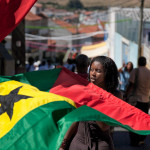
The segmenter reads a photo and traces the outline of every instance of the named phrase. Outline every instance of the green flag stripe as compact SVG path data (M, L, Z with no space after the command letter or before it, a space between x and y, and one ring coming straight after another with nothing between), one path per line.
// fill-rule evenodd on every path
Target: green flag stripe
M3 150L8 149L12 150L21 149L51 149L56 150L58 149L65 134L72 123L78 121L86 121L93 120L102 121L110 125L114 126L118 125L138 134L146 135L150 134L150 131L137 131L133 130L128 126L124 125L117 121L107 116L102 113L95 110L87 106L81 106L80 108L76 109L65 101L59 101L57 102L52 102L50 103L37 108L29 113L18 122L11 131L6 134L0 141L0 149Z
M58 77L61 70L61 68L57 68L59 69L48 70L38 71L28 72L20 74L19 74L12 76L0 76L0 83L7 81L14 80L24 83L26 83L36 87L40 90L42 91L46 91L48 92L49 90L53 85Z
M43 150L50 149L55 150L58 142L59 145L61 141L58 141L59 137L59 130L57 125L57 121L62 117L68 113L75 109L73 106L68 103L64 101L60 101L58 102L52 102L37 108L32 111L22 118L14 127L14 128L3 137L0 140L0 150L6 150L11 149L9 150L29 149L33 149L31 150L38 149L45 149Z
M62 129L63 128L64 128L66 126L65 121L69 122L73 122L71 123L78 121L90 121L92 120L105 122L107 124L113 126L120 126L128 130L138 134L144 135L148 135L150 134L150 130L134 130L128 126L123 124L122 124L114 119L94 109L85 105L82 106L77 109L76 109L72 112L68 114L63 118L65 120L61 120L58 122ZM63 127L61 126L63 126L65 126Z

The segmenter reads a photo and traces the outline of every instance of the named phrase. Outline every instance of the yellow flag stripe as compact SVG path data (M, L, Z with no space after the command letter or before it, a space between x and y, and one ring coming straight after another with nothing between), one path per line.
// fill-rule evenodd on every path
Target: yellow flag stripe
M13 111L13 115L11 121L7 113L5 111L4 113L0 115L0 138L2 137L10 131L18 121L22 118L28 113L34 109L40 106L51 102L58 101L65 101L76 107L74 102L70 99L51 93L43 92L38 90L37 88L30 85L15 81L9 81L1 83L0 84L0 95L4 96L7 95L13 90L21 86L24 86L19 90L18 94L20 95L24 95L32 97L33 98L22 99L19 101L14 103ZM2 105L1 103L0 107Z

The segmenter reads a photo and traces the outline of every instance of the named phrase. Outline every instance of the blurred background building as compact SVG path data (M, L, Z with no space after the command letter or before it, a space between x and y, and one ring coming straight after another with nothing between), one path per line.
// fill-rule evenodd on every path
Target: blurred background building
M140 55L146 56L148 63L147 65L150 69L150 3L146 0L131 0L133 1L126 0L116 1L112 0L108 0L105 2L101 0L60 0L62 1L56 0L38 0L25 17L20 27L22 36L17 36L17 30L5 38L5 43L0 48L4 50L11 58L11 61L13 61L11 71L6 73L5 69L2 69L1 74L8 75L13 75L13 74L25 71L24 69L17 71L19 67L25 68L25 66L28 62L28 58L32 56L37 61L50 60L52 64L56 65L65 64L70 56L74 56L74 54L85 54L91 58L100 55L110 56L117 64L118 68L122 66L123 62L132 61L135 68L137 65L137 60L139 56L139 38L141 35L141 50ZM142 32L140 32L141 22L141 11L143 15L142 22ZM5 57L6 58L2 53L0 57ZM143 7L143 12L140 10ZM4 66L6 68L6 66L1 62Z

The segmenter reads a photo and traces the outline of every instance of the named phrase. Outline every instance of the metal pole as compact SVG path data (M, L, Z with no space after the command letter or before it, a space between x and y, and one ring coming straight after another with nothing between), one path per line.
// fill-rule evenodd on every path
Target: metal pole
M16 70L15 73L20 73L25 72L25 20L21 20L23 21L13 30L12 35L12 54L15 60L15 65L16 63L15 70Z
M140 14L140 21L139 34L138 48L138 57L140 57L142 53L142 45L141 47L142 39L142 35L143 21L143 12L144 4L144 0L141 0Z

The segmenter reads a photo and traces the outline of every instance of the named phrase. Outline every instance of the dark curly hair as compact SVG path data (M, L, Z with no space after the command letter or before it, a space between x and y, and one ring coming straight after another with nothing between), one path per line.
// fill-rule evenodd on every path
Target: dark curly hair
M146 58L144 56L140 56L142 57L139 57L138 61L138 65L141 66L146 66Z
M90 70L91 68L92 63L96 61L99 62L100 62L104 69L105 74L105 78L106 90L111 93L114 94L117 88L119 83L118 79L119 75L117 67L115 63L111 58L104 56L98 56L94 58L91 61L90 66Z
M125 69L126 72L128 70L127 67L128 64L131 63L131 67L129 71L130 73L133 69L133 63L130 61L129 61L126 66Z

